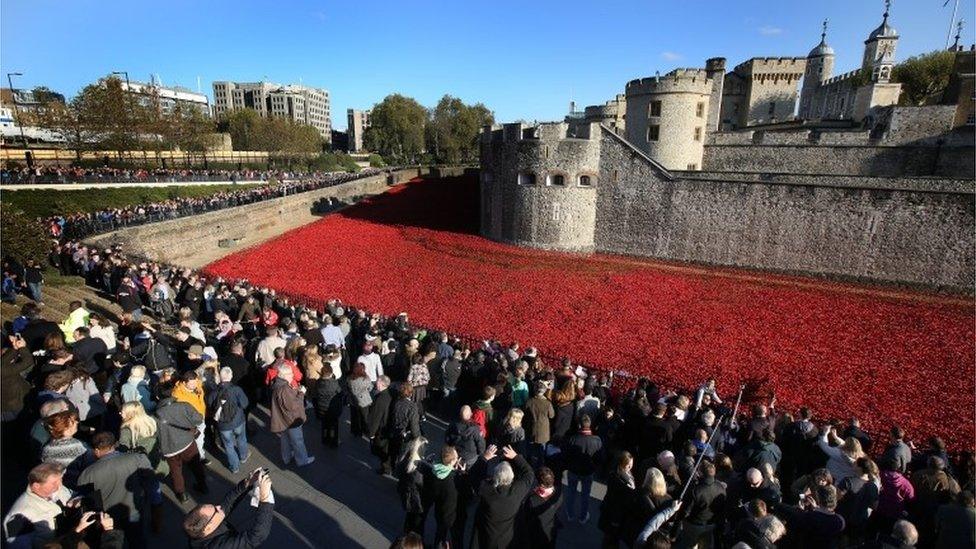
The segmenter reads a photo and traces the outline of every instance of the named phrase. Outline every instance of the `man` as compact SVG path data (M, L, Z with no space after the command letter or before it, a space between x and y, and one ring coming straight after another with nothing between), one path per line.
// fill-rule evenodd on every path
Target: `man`
M35 303L43 306L41 290L44 280L41 268L35 260L29 259L26 264L25 275L25 280L30 294Z
M28 349L32 352L42 350L44 341L48 335L61 332L60 328L57 323L45 319L40 316L40 311L36 304L32 303L24 304L22 311L22 315L26 318L27 322L20 330L20 334L27 344Z
M550 422L556 415L551 401L546 397L547 387L543 381L537 381L535 385L535 395L527 402L525 411L528 421L529 428L527 437L529 444L529 459L536 466L543 464L545 457L545 445L549 442L551 434Z
M142 545L144 541L141 518L146 505L159 488L154 470L145 454L140 452L121 453L117 451L117 441L114 435L108 432L99 432L92 438L92 450L97 461L83 470L78 480L79 491L91 495L99 508L110 514L115 524L124 531L130 544L137 547ZM153 507L154 524L160 524L162 508L160 499L159 504Z
M219 372L220 383L212 390L207 393L207 410L213 410L213 419L222 440L228 463L228 468L231 474L236 474L239 470L241 464L247 461L249 455L249 451L245 428L246 418L245 411L249 405L248 399L241 388L233 383L234 372L228 367L222 367Z
M265 370L275 362L275 349L286 347L287 343L283 338L279 336L278 327L270 326L265 329L266 336L258 344L255 355L256 365Z
M102 369L108 350L106 344L102 339L90 337L90 330L86 327L80 327L74 330L73 334L75 342L72 344L71 351L74 359L76 363L87 371L89 375L93 375Z
M205 469L196 445L197 428L203 421L203 416L191 405L185 402L176 401L173 397L174 383L168 382L159 385L158 391L160 399L156 411L158 422L158 435L160 452L169 464L173 483L173 488L178 500L184 504L190 499L185 492L185 484L183 474L183 464L188 464L195 477L197 490L202 493L207 493Z
M74 330L80 327L84 327L88 326L90 313L84 307L82 301L72 301L69 305L69 314L60 326L65 337L65 341L69 344L74 343Z
M741 489L737 495L738 504L745 506L749 501L758 500L763 502L767 508L775 508L782 500L781 492L779 487L763 477L762 473L757 468L751 468L746 471Z
M132 315L133 321L140 322L142 318L142 302L137 288L129 275L122 277L122 281L116 293L116 300L118 304L122 309L124 313L128 313Z
M477 491L478 505L476 510L471 547L480 548L509 547L512 543L515 519L527 495L533 486L534 476L531 466L510 447L506 446L501 452L506 460L496 466L490 478L484 478ZM476 465L471 474L476 478L487 477L487 464L495 457L498 450L493 444L486 451Z
M699 471L699 480L691 491L687 514L683 523L683 529L675 545L680 548L688 548L696 546L703 548L708 548L714 546L714 535L724 521L724 512L726 505L726 491L724 485L715 479L716 467L711 461L702 461Z
M53 463L43 463L36 466L29 472L27 489L15 502L4 519L4 536L10 548L27 548L41 546L55 537L59 520L63 512L63 507L68 505L73 494L62 484L64 467Z
M274 506L271 488L273 484L268 474L258 470L247 479L240 481L225 497L221 505L202 504L197 506L186 515L183 524L184 529L190 539L190 547L196 548L219 549L223 548L234 549L256 548L262 546L269 535L273 519L273 510ZM257 515L250 523L250 527L241 533L226 521L227 514L232 514L237 505L252 491L256 484L258 491Z
M445 444L455 447L464 466L471 466L476 462L478 457L485 452L486 444L478 426L471 421L472 413L470 406L464 405L461 409L458 421L452 422L445 434Z
M229 353L223 354L219 360L221 368L229 368L232 372L232 382L238 384L242 384L247 377L250 368L250 364L244 356L244 344L242 340L238 339L234 339L229 346Z
M376 393L373 397L373 402L370 408L367 423L367 433L371 442L371 452L381 460L380 474L388 474L392 471L389 461L389 442L387 434L387 428L393 397L389 387L390 379L385 375L378 378L376 384Z
M341 328L338 326L338 320L326 315L323 321L323 326L320 331L323 341L323 345L335 345L341 352L345 347L345 338Z
M859 419L853 416L849 421L849 425L842 435L842 438L845 439L849 437L853 437L859 441L864 452L869 452L873 442L872 438L866 432L862 430Z
M837 502L837 492L834 486L829 484L816 487L814 492L801 498L799 507L785 506L779 507L778 512L785 519L788 539L793 543L783 543L788 546L799 543L809 547L836 547L839 543L840 537L846 526L844 518L835 513Z
M200 317L200 313L204 299L203 285L201 281L194 276L191 278L189 286L185 290L180 300L180 305L189 309L191 319L196 320Z
M571 521L575 520L575 508L577 493L581 499L579 518L580 524L585 524L590 520L589 504L593 475L601 461L602 449L602 440L591 432L591 418L584 414L579 421L579 431L570 437L565 443L565 463L568 473L568 487L566 513L567 518Z
M27 377L35 366L35 362L24 338L19 335L10 335L9 339L11 346L3 350L0 360L0 410L3 422L14 421L24 408L26 399L32 390L31 384L27 381ZM14 424L4 424L4 431L5 438L8 433L8 427ZM13 434L19 429L13 429L9 434Z
M899 426L893 426L890 432L891 440L882 457L891 459L894 466L894 470L904 475L907 471L908 467L912 459L912 452L910 446L904 442L904 432Z
M357 363L362 363L365 367L365 371L368 378L374 383L380 376L384 375L381 359L374 349L373 344L366 342L363 347L363 354L358 357Z
M940 506L935 515L935 530L936 536L934 546L938 549L947 549L957 547L976 547L976 500L972 491L964 490L959 492L953 502Z

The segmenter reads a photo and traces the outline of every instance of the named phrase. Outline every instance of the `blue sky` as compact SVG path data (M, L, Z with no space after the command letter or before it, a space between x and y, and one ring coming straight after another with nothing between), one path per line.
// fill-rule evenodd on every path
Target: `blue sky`
M499 121L560 119L572 98L580 106L602 102L623 91L626 81L683 66L702 66L706 57L725 56L730 67L753 56L804 56L819 40L821 19L830 18L828 41L837 53L837 73L857 68L868 33L880 23L884 3L872 0L748 0L710 1L522 0L388 1L360 0L356 2L284 0L261 2L206 0L160 2L101 0L3 0L0 4L0 72L22 72L16 87L45 85L70 96L85 85L115 70L127 70L132 79L146 81L153 72L167 85L177 84L196 89L198 76L206 93L212 96L212 80L299 82L331 90L334 126L344 129L346 108L367 108L393 91L408 95L431 107L445 93L488 105ZM901 36L897 52L898 59L944 47L951 9L940 0L899 0L893 4L891 22ZM974 0L961 0L960 15L975 22ZM964 44L973 43L972 24L963 31Z

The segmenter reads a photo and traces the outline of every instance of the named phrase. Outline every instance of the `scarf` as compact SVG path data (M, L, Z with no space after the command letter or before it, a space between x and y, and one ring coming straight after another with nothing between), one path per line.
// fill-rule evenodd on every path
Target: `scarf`
M441 463L433 464L433 471L436 477L440 480L444 479L455 469L451 466L447 465Z
M541 486L539 486L534 489L534 493L540 497L546 499L551 496L554 491L554 487L545 488Z

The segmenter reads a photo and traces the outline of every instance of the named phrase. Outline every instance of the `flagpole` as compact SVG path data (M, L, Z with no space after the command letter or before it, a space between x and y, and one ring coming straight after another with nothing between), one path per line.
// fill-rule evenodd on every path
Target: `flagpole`
M953 10L948 29L945 48L947 51L952 37L952 33L956 18L959 5L959 0L955 0Z

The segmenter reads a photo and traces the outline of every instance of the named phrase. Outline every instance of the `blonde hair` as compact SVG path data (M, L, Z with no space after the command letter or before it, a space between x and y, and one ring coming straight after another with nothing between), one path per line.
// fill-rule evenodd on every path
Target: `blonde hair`
M145 379L146 373L146 367L142 365L133 365L130 369L130 378L135 379Z
M841 446L840 448L843 453L851 459L854 460L864 456L864 453L860 441L854 437L848 437Z
M128 427L133 437L133 441L138 438L151 437L155 435L157 430L157 424L155 419L147 414L141 402L137 401L132 401L124 404L121 409L122 423L122 427Z
M657 467L651 467L646 473L643 486L644 491L649 495L655 497L662 497L667 495L667 485L663 474Z
M524 414L523 410L516 408L512 408L508 413L505 419L505 423L510 429L515 429L521 426Z

